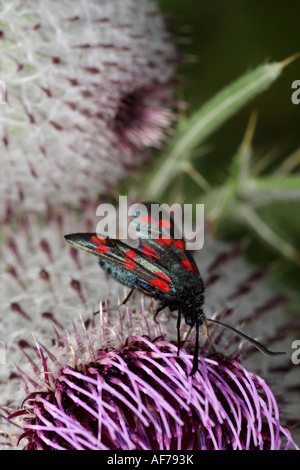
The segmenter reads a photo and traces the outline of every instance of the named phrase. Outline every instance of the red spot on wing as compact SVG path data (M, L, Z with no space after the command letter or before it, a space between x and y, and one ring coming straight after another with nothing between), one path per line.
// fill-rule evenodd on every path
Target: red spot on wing
M159 226L162 228L169 229L173 226L172 225L170 221L166 219L163 219L159 221Z
M104 254L108 252L109 252L110 248L107 246L103 244L99 245L95 248L95 252L96 251L100 253L104 253Z
M160 259L160 258L147 244L143 243L142 248L141 250L143 254L150 257L154 257L158 259Z
M155 239L155 241L156 243L169 246L172 242L173 241L169 238L157 238L159 239Z
M133 259L137 256L136 252L132 250L127 250L129 251L124 252L124 255L128 258Z
M164 273L160 272L154 272L156 273L152 273L157 277L158 277L164 281L168 282L166 283L171 283L171 281Z
M130 270L135 268L137 266L135 262L130 259L129 259L125 261L124 265L127 269L131 269Z
M164 282L156 279L152 279L148 282L153 285L166 292L169 292L169 286Z
M181 265L186 269L192 272L194 271L192 264L187 260L183 260L182 262L181 260Z
M195 274L199 274L199 271L196 265L197 264L192 263L187 260L183 260L182 262L181 260L181 265L186 269L194 273Z
M138 219L140 223L144 223L151 224L151 223L155 221L154 220L151 216L145 215L140 215Z
M185 244L183 240L177 239L179 240L174 240L173 245L174 243L174 246L181 249L185 249Z
M104 244L106 243L106 239L102 237L99 237L94 235L91 237L91 241L96 244L98 245L100 244Z
M91 237L91 241L97 245L94 250L100 253L106 253L109 251L109 247L105 245L107 241L105 238L94 235Z
M200 274L198 269L196 265L197 264L193 264L192 268L193 266L193 271L194 273L199 275Z

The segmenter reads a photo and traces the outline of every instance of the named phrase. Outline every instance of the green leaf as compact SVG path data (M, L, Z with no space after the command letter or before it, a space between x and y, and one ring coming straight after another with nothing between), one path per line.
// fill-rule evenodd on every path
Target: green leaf
M159 199L164 193L178 174L182 171L191 157L191 151L225 122L229 118L257 95L267 89L278 77L284 67L294 59L294 57L281 62L276 62L259 66L256 69L245 74L230 85L220 92L189 118L182 122L179 127L176 135L169 145L154 171L149 177L143 190L144 197L150 199Z
M300 253L296 250L294 246L280 236L247 204L239 204L239 214L245 225L261 240L274 250L281 254L284 257L299 265L300 263Z
M229 167L229 174L227 180L223 185L223 186L214 191L213 197L215 201L213 208L208 212L208 217L216 230L217 226L221 219L227 218L227 213L233 209L235 200L238 200L242 191L248 180L250 167L250 161L252 153L251 149L251 145L255 129L257 117L257 113L253 112L250 117L249 122L244 137L240 146ZM208 201L211 194L208 194Z
M300 202L300 175L287 175L289 176L269 175L271 176L256 178L249 178L240 193L239 195L257 207L278 201L287 201L296 200Z

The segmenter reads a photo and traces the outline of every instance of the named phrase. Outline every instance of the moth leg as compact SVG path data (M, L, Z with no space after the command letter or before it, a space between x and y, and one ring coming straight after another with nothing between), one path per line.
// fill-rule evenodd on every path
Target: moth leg
M131 289L129 293L123 301L119 306L124 305L126 305L129 300L131 297L135 289L135 287L131 288Z
M204 332L207 338L209 344L213 351L216 352L209 334L208 327L206 320L204 322Z
M146 295L153 297L154 295L153 293L148 291L144 288L140 286L136 286L137 289Z
M157 308L157 309L154 314L154 319L155 323L158 323L157 318L158 314L168 305L163 304L161 305Z
M129 293L123 301L118 305L114 307L110 307L112 308L105 310L108 312L116 309L122 306L122 305L126 305L129 300L131 297L135 289L135 287L131 288L131 289Z
M105 309L106 312L112 311L118 308L123 305L126 305L129 300L131 297L135 289L135 287L133 287L130 291L128 295L126 297L120 304L115 306L108 309ZM94 312L93 315L100 313L99 309L98 311Z

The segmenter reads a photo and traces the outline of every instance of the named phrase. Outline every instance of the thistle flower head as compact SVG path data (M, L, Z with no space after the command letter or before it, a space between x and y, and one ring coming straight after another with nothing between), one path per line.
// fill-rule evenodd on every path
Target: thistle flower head
M172 96L177 59L164 17L160 13L155 2L147 0L64 1L1 0L0 4L2 19L1 34L1 81L4 85L0 117L1 140L0 214L2 218L6 213L17 212L21 203L23 210L45 210L46 206L68 203L79 206L82 200L91 198L110 189L113 183L126 175L145 159L145 149L160 146L171 120Z
M24 433L19 437L25 449L120 450L153 450L258 449L278 449L296 446L289 431L280 424L278 405L271 390L260 377L244 368L238 361L220 355L217 359L202 357L195 377L187 376L192 364L192 356L186 349L178 358L175 345L158 338L154 341L144 337L129 337L121 348L94 351L89 342L90 361L78 363L75 355L75 365L61 365L57 376L50 374L42 348L40 352L43 362L45 387L28 395L22 410Z

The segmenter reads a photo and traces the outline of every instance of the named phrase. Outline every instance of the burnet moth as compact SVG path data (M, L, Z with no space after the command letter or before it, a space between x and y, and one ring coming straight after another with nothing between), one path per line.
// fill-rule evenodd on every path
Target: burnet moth
M137 208L132 218L136 223L138 247L134 248L117 239L99 236L95 233L79 233L66 235L65 239L72 245L98 257L100 266L111 276L121 283L131 288L130 293L125 300L129 298L133 290L137 289L143 293L160 301L155 316L163 309L167 307L172 311L178 311L177 328L178 354L180 350L180 327L182 315L190 328L195 327L196 331L195 345L192 370L189 375L194 375L198 368L199 340L199 329L202 324L210 344L207 322L219 325L249 342L264 354L271 356L285 354L284 352L273 352L269 350L260 343L232 327L218 320L206 318L203 308L205 290L203 281L194 259L190 252L186 250L186 246L183 237L175 239L174 220L160 211L156 220L152 215L151 207L153 203L147 202Z

